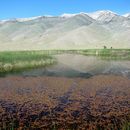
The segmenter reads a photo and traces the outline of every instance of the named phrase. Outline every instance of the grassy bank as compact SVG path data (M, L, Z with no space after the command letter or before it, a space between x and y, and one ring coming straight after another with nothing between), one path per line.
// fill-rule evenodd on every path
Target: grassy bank
M82 50L56 50L32 51L19 51L7 52L9 51L4 52L0 52L0 73L2 73L16 71L35 68L47 66L55 63L56 61L56 60L53 56L53 55L58 54L68 53L75 54L79 54L89 56L96 56L101 58L105 60L130 60L130 49L86 49Z
M103 58L110 59L108 58L113 59L117 59L115 58L124 59L130 59L130 49L80 49L78 50L48 50L42 51L46 54L52 55L55 54L61 54L65 53L69 54L67 53L76 54L80 54L88 56L97 56Z
M96 56L104 60L130 60L130 49L83 49L85 50L81 49L83 50L78 49L80 50L60 50L46 51L46 53L51 54L60 54L64 53L79 54L89 56Z
M79 53L80 54L88 56L96 56L102 58L100 59L109 60L130 60L130 49L91 49L87 50L80 50L78 51Z
M51 55L47 54L42 51L21 51L19 52L0 52L0 71L1 73L5 72L18 71L24 69L28 69L40 67L50 65L56 62L56 61Z

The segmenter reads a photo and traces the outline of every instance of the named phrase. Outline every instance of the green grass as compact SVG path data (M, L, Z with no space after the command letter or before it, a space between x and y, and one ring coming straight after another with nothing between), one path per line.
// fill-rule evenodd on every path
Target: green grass
M123 126L122 130L130 130L130 122L126 122Z
M21 51L19 52L0 52L0 73L13 71L17 71L23 69L27 69L40 67L53 64L56 60L49 54L48 54L43 51Z
M95 56L99 57L104 60L130 60L130 49L85 49L83 50L56 50L32 51L12 51L14 52L8 51L4 52L0 52L0 73L3 73L17 71L25 69L30 69L35 68L42 67L56 63L56 59L52 56L56 54L68 53L75 54L79 54L87 56Z
M80 54L88 56L94 56L101 57L103 59L110 59L117 60L115 59L124 60L122 59L126 60L124 59L128 60L126 59L130 60L130 49L80 49L78 50L50 50L46 51L46 53L48 52L50 54L56 54L69 53L76 54Z
M79 50L79 53L87 56L96 56L104 60L130 60L130 49L90 49L86 50Z

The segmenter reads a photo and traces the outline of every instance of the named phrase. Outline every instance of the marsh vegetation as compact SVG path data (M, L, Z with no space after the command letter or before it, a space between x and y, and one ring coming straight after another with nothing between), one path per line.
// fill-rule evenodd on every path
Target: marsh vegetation
M130 50L128 49L124 50L120 49L89 49L87 50L53 50L35 51L22 51L4 52L0 52L0 73L4 73L11 72L19 71L29 69L33 69L48 66L53 64L56 63L56 58L55 60L54 55L61 54L70 54L90 56L94 56L102 59L103 60L130 60Z
M12 77L0 78L0 128L3 130L14 129L19 130L23 129L36 130L36 129L41 130L87 130L103 130L107 129L114 130L129 130L130 126L130 101L129 103L130 95L130 79L124 78L126 77L107 75L99 75L89 79L79 78L52 77L23 77Z
M55 63L55 59L50 55L46 53L45 53L42 51L22 51L20 52L0 52L0 73L12 72L26 69L32 69L34 68L47 66L52 64Z
M95 49L84 50L57 50L35 51L6 52L0 52L0 74L5 73L10 73L12 74L5 77L0 77L0 129L35 129L44 130L42 129L51 130L49 129L56 130L82 130L86 129L91 130L101 130L105 129L118 130L130 130L130 101L129 103L130 95L129 96L130 88L130 50L124 50L106 49ZM16 71L20 71L20 75L12 75ZM27 76L26 78L22 75Z

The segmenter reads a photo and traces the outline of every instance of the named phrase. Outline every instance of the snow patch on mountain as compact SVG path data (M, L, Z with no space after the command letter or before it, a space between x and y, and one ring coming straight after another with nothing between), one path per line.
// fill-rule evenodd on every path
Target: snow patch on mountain
M107 10L103 10L101 11L97 11L92 13L88 13L89 16L96 20L101 21L109 21L115 16L117 16L117 14L111 11Z
M40 16L27 18L23 18L11 19L5 20L1 20L0 23L3 24L7 22L15 22L13 21L20 22L24 22L38 19L44 17L48 18L53 17L55 16L47 15L43 15L45 16Z
M130 13L126 13L128 14L125 14L122 16L130 18Z
M69 18L79 15L88 15L88 14L84 12L80 12L80 13L73 14L69 14L65 13L60 16L60 17Z
M68 18L78 15L76 14L69 14L65 13L60 16L61 17Z
M15 19L19 22L24 22L34 20L42 17L43 16L39 16L37 17L25 18L21 18Z

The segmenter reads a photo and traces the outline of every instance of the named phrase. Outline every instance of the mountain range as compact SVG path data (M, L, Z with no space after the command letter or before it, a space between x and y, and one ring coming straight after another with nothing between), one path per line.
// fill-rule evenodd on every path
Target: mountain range
M103 46L107 46L107 48L113 47L114 48L130 48L130 13L121 16L111 11L107 10L102 10L104 11L100 11L89 13L84 13L84 12L76 14L64 14L60 16L41 16L29 18L25 18L5 20L1 20L0 23L0 49L1 51L6 50L28 50L61 49L86 49L103 48Z

